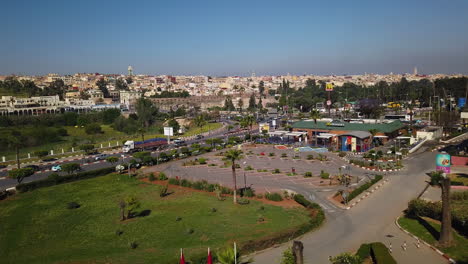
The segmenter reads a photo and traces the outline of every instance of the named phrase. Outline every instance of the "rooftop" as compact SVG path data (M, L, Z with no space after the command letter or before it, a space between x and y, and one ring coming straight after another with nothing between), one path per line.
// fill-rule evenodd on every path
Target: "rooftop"
M349 131L368 131L371 129L375 129L381 132L386 133L390 133L396 131L404 126L401 121L397 120L389 123L376 123L372 124L366 123L365 124L361 123L357 123L339 122L339 124L335 122L321 122L317 121L316 125L313 120L303 120L298 122L297 122L292 125L293 128L304 129L330 130Z

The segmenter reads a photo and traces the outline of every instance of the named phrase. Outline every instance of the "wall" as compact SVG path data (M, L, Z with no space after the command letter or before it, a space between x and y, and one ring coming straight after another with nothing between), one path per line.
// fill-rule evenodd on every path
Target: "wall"
M451 156L451 164L457 166L466 166L466 165L468 162L468 157Z

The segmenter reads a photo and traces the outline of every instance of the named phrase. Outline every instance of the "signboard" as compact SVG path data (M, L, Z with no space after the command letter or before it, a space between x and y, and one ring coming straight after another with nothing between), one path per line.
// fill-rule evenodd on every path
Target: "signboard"
M269 132L270 128L269 124L267 123L259 123L259 131L261 134L264 130L268 132Z
M327 106L330 106L331 104L331 100L327 100L326 102Z
M325 90L329 92L333 91L334 87L332 83L327 83L326 86Z
M458 98L458 106L459 108L463 108L466 104L466 98Z
M448 154L437 154L436 159L436 169L437 171L441 171L445 173L450 173L451 160L451 156Z
M173 136L173 127L164 127L164 135L167 136Z

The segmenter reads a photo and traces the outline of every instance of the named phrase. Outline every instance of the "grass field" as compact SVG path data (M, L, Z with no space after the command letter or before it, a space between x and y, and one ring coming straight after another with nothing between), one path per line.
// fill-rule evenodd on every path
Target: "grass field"
M437 247L437 242L439 237L440 228L440 224L437 222L428 218L422 218L416 219L404 217L400 217L398 221L401 227L405 229L428 243ZM465 237L460 235L454 230L454 238L455 242L453 246L446 248L442 248L438 247L441 250L457 261L457 263L468 263L468 239Z
M69 136L63 137L63 141L46 144L39 146L25 148L21 149L20 156L22 159L28 157L28 152L33 156L34 151L43 150L54 150L54 154L61 154L63 148L65 152L70 152L74 141L77 145L93 142L96 147L100 147L101 144L107 148L111 142L111 146L116 146L117 143L122 144L122 141L129 140L142 140L141 135L125 135L127 134L114 130L110 125L101 125L103 132L102 134L94 135L90 135L86 134L84 128L78 127L66 127ZM181 136L191 136L217 129L223 126L221 123L208 123L202 127L192 127ZM15 159L15 155L14 150L5 150L0 152L0 157L5 156L7 160L11 161ZM145 139L157 137L165 137L164 135L157 133L149 133L145 135ZM75 151L79 150L76 146ZM33 128L25 128L28 129L35 129Z
M184 248L187 261L196 254L203 254L209 246L214 251L234 241L240 244L251 239L258 239L268 237L277 232L286 231L304 224L310 219L307 211L301 208L287 209L254 201L247 205L234 205L230 199L218 201L215 196L205 193L176 189L174 193L160 199L158 191L161 186L142 182L124 175L113 175L41 189L31 192L17 195L0 203L0 263L170 263L176 263L180 248ZM139 211L146 211L149 215L120 222L118 201L128 195L134 195L139 198L142 204ZM75 201L82 206L77 209L67 209L67 203ZM139 246L132 250L129 245L134 240ZM258 224L257 219L261 216L265 218L265 222ZM117 229L124 232L120 235L116 234ZM176 221L176 217L181 217L181 221ZM217 212L212 212L212 208L216 208ZM189 229L195 231L190 234Z

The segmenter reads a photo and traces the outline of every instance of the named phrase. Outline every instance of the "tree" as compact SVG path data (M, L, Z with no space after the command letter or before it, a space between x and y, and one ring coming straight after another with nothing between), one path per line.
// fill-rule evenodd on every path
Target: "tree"
M241 127L249 127L249 139L251 139L251 133L252 127L255 123L255 117L252 115L248 115L243 118L240 123L241 125Z
M223 109L227 111L234 111L236 109L232 101L232 98L229 96L227 96L225 100Z
M20 131L16 130L12 130L9 134L6 139L7 145L9 148L13 148L15 149L16 157L17 169L20 169L20 162L19 153L20 149L26 145L26 138Z
M132 77L127 77L126 80L125 80L128 85L132 84L133 82L133 81Z
M133 155L133 157L140 160L141 163L145 157L150 156L151 156L151 153L148 151L141 151L143 152L138 152Z
M125 201L126 200L121 200L119 201L120 217L120 221L122 221L126 220L125 210L127 205Z
M260 97L258 102L257 105L258 110L259 109L263 109L263 105L262 98Z
M22 168L11 170L8 173L8 177L12 179L16 179L18 183L18 184L22 182L24 178L28 177L34 174L34 169L32 168L28 168Z
M79 170L80 170L80 165L77 163L66 163L61 166L63 171L67 172L69 175Z
M321 114L320 113L317 109L313 109L312 111L311 109L310 115L310 119L311 117L314 121L314 124L316 127L317 123L317 119L320 119L321 118ZM318 143L318 139L317 136L319 135L315 135L315 143L316 147Z
M452 244L453 240L452 227L451 219L450 198L450 194L451 182L450 178L444 173L440 171L437 171L430 174L431 179L430 183L433 185L440 185L442 192L441 196L442 204L442 211L441 230L439 240L439 245L443 247L448 247Z
M178 133L178 132L180 128L180 126L178 122L176 122L178 121L174 119L170 119L168 122L168 126L171 127L173 127L173 131L176 133Z
M331 258L330 261L333 264L361 264L363 260L359 257L361 256L351 254L346 252L339 255Z
M254 112L257 107L256 101L255 94L252 94L249 99L249 101L248 110Z
M260 81L259 86L258 85L260 95L263 95L265 90L265 88L264 81Z
M242 96L240 99L239 97L238 103L238 107L240 111L241 113L242 111L244 102L243 104Z
M87 154L89 154L93 153L95 148L93 144L86 144L82 145L78 148L83 151Z
M194 122L197 127L201 127L206 124L206 121L203 115L199 115L195 117Z
M147 128L151 125L153 124L159 111L158 109L151 100L144 98L139 98L137 101L136 106L136 110L138 118L138 120L142 126L146 127Z
M125 201L127 209L127 218L130 218L134 216L137 209L140 208L141 205L139 200L134 196L130 196L126 197Z
M374 147L374 138L379 131L378 129L369 129L369 133L371 134L371 147Z
M118 78L115 83L115 88L118 90L129 90L128 87L127 83L125 83L125 82L122 78Z
M108 162L112 164L112 165L118 162L119 158L114 156L109 156L111 157L107 157L106 160Z
M137 131L139 135L140 134L143 142L145 140L144 135L145 137L146 129L144 127L140 127Z
M92 123L85 126L85 130L86 134L91 135L99 134L103 133L101 126L97 123Z
M107 84L108 84L106 80L103 79L105 78L101 78L96 82L96 86L100 89L103 94L104 98L109 98L110 96L110 94L107 88Z
M48 155L50 153L46 150L38 150L40 151L35 151L34 154L36 156L41 159L42 159Z
M232 150L228 150L225 154L225 157L226 159L231 161L232 165L232 174L234 187L233 202L236 203L237 203L236 193L237 189L236 169L236 161L237 161L243 158L242 151L234 149L230 149Z

